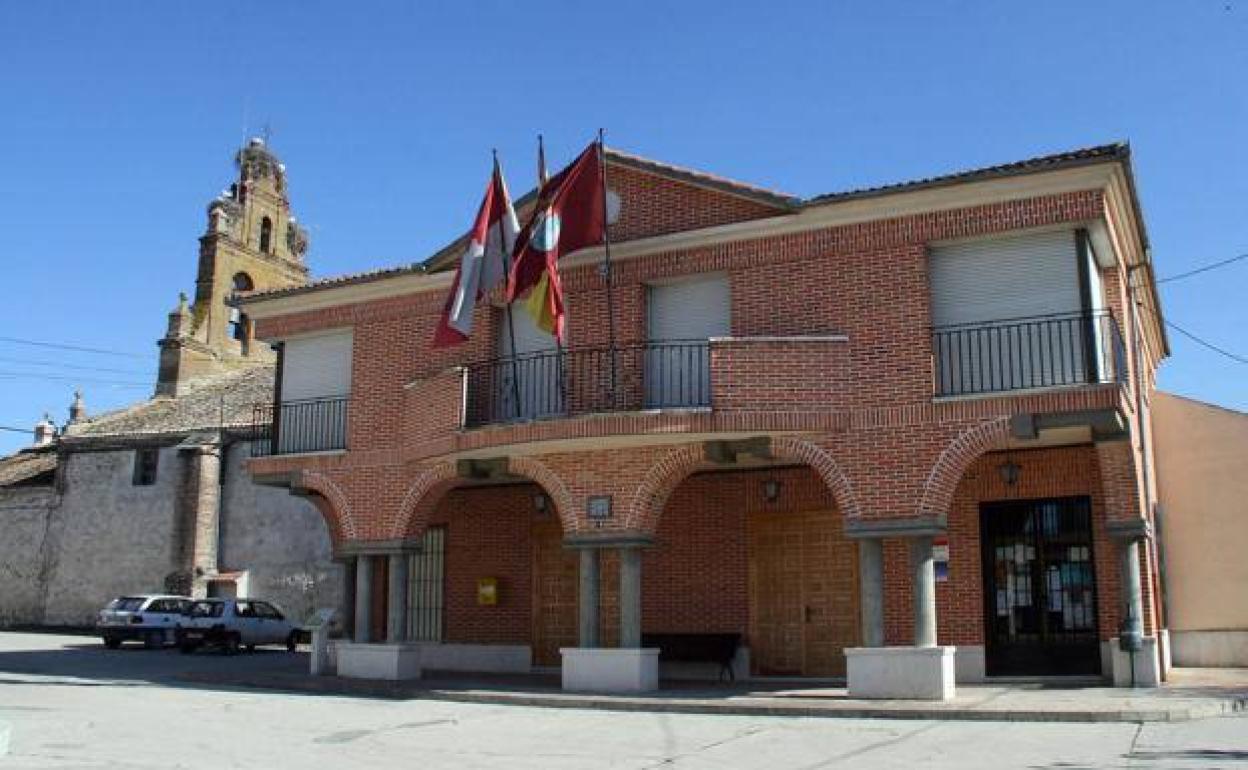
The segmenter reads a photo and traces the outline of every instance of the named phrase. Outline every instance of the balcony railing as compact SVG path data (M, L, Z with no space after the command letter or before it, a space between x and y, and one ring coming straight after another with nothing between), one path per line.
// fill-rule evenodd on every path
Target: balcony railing
M710 346L707 340L636 343L610 347L584 347L524 354L468 365L465 424L469 427L526 420L645 409L707 407L711 404Z
M253 409L253 427L252 456L259 457L263 456L346 449L348 396L282 402L278 410L271 404L258 404Z
M1069 385L1120 382L1125 380L1125 357L1122 337L1116 321L1108 311L1062 314L938 327L933 330L933 348L935 367L935 392L937 396L957 396Z

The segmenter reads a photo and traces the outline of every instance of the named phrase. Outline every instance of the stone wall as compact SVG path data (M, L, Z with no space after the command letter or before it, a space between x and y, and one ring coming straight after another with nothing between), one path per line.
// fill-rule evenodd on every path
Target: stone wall
M223 491L224 515L220 525L220 547L218 562L221 570L246 571L246 592L252 596L273 601L294 618L303 621L316 609L337 607L341 590L341 566L331 562L331 541L327 526L321 514L311 503L282 489L257 485L251 482L243 464L250 455L250 444L241 443L228 446L223 462L226 478Z
M44 582L42 578L44 546L50 519L59 503L59 496L50 488L20 488L0 490L0 626L38 622L42 614L43 592Z
M186 516L185 495L195 454L169 446L160 448L156 484L142 486L133 485L134 448L70 452L62 455L63 495L49 488L0 490L0 625L37 624L73 626L93 624L98 611L111 599L124 594L165 592L183 580L196 527L178 519ZM253 485L242 466L250 451L246 443L230 445L225 457L224 514L220 529L220 568L245 573L245 593L274 601L300 622L318 607L336 607L340 590L340 567L332 562L330 539L325 522L315 507L285 490Z

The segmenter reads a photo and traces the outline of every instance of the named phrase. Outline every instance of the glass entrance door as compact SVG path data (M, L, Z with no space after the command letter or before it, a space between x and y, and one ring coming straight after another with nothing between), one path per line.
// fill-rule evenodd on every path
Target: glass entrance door
M1093 564L1090 499L1085 497L983 503L980 510L985 589L986 668L988 676L1047 675L1094 675L1100 673L1100 655L1097 628L1095 577Z

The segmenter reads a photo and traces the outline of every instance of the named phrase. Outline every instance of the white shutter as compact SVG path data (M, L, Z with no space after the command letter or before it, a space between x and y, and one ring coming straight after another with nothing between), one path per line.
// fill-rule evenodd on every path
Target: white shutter
M932 249L930 265L933 326L941 326L1077 312L1081 311L1078 258L1074 231L1064 230L936 247Z
M648 340L656 342L687 340L703 340L730 334L730 292L728 276L724 274L714 274L676 282L648 286Z
M1095 353L1090 344L1090 319L1083 316L1079 257L1075 231L1061 230L933 247L930 262L931 306L938 395L958 395L1087 383Z
M564 410L564 398L561 377L563 363L554 337L540 328L530 313L518 303L504 310L498 338L499 361L492 381L497 389L493 402L496 420L533 419L561 414ZM515 356L512 355L512 339L514 335Z
M284 345L283 354L281 397L284 402L349 395L351 386L352 332L338 333L287 340Z
M730 335L730 289L728 275L713 274L679 281L648 286L647 298L647 345L645 365L646 406L653 408L710 406L710 371L709 338Z

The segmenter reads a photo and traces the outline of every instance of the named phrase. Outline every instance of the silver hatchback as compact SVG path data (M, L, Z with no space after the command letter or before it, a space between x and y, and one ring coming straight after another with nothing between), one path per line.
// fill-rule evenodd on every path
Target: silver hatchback
M125 640L141 640L147 649L158 649L175 642L177 631L182 625L192 601L189 597L170 595L130 595L114 598L98 615L96 627L106 647L116 650Z

